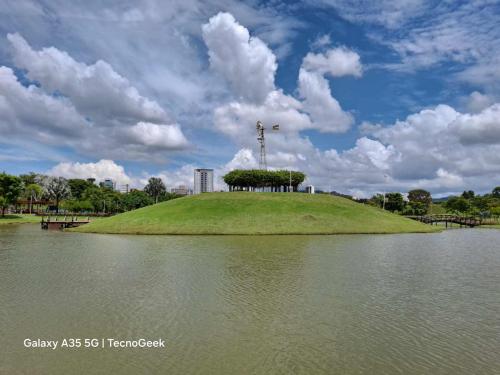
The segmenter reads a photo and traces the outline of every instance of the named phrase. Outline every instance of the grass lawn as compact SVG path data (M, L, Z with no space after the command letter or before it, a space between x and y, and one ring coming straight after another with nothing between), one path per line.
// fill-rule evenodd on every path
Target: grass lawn
M3 224L12 224L31 223L37 223L41 221L41 217L33 215L26 214L13 214L11 215L6 215L3 217L0 216L0 225Z
M71 230L79 232L133 234L329 234L434 232L441 230L370 206L357 203L344 198L320 194L313 195L300 193L262 193L232 192L230 193L209 193L175 199L103 219Z

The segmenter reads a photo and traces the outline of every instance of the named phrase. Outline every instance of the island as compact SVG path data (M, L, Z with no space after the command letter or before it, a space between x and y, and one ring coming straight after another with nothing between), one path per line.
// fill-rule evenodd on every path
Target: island
M363 204L341 197L323 194L245 192L217 192L199 194L171 200L113 216L68 230L75 232L120 234L160 234L183 235L251 235L360 234L418 233L440 232L439 228L424 224L380 209L369 205Z

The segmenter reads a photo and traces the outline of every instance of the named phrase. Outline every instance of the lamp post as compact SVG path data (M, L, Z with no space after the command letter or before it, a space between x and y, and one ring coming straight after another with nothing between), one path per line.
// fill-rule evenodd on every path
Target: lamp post
M289 174L289 192L292 192L292 172L290 169Z
M386 191L384 188L383 199L383 210L385 210L386 195ZM384 184L385 182L388 177L388 175L384 174Z

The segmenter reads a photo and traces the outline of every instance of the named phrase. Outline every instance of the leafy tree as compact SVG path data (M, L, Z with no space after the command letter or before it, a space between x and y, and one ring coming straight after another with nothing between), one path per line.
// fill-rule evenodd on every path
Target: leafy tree
M29 211L31 215L32 212L33 201L39 200L42 196L43 192L43 188L39 185L35 183L31 183L25 187L24 192L25 196L30 200L30 207Z
M38 174L33 172L29 172L28 174L23 174L19 175L19 177L22 181L24 185L25 186L26 186L37 183Z
M450 197L444 204L445 208L449 211L463 213L467 212L470 208L470 201L462 196L459 197Z
M473 208L480 213L488 211L489 207L488 202L489 201L487 197L475 196L474 198L470 200L470 203Z
M164 184L161 178L153 177L152 177L148 180L148 184L145 186L144 191L145 192L154 199L155 203L158 203L158 200L161 195L166 193L166 189Z
M465 191L462 193L462 197L466 199L472 199L476 196L475 195L474 191L470 190L469 191Z
M275 171L255 170L247 170L237 169L228 173L223 177L226 184L228 184L230 191L243 190L252 190L256 188L262 188L266 187L271 188L271 191L290 191L290 183L293 191L298 191L298 186L304 181L306 176L302 172L282 170Z
M150 205L154 203L153 199L146 193L142 191L136 190L132 190L132 191L124 195L123 199L123 203L125 210L132 210L136 209Z
M71 199L63 202L62 205L64 209L75 213L88 212L93 211L93 207L91 202L86 200L81 200Z
M66 179L62 177L52 177L48 179L46 187L48 194L51 199L55 200L56 212L57 214L59 211L59 205L60 201L66 198L70 197L71 193L70 188Z
M84 192L88 187L92 185L92 183L87 180L81 179L68 179L68 184L70 188L71 192L71 196L76 199L81 199Z
M412 207L413 211L417 211L420 213L413 213L417 215L422 215L426 214L429 210L432 200L431 193L425 190L421 189L415 189L408 192L408 196L409 204Z
M172 199L179 198L180 196L174 193L165 192L159 196L158 201L159 202L167 201Z
M407 215L418 215L422 216L427 214L429 210L429 206L421 202L417 201L410 201L406 206L404 210L404 214Z
M397 192L386 193L386 198L385 209L393 212L398 211L398 212L402 212L404 207L404 201L403 196L401 193Z
M492 194L491 195L496 198L500 198L500 186L495 187L492 191Z
M21 193L23 188L22 180L18 177L4 173L0 173L0 197L2 198L0 202L1 203L2 217L5 215L5 211L10 204L14 204L17 200Z
M383 194L375 194L375 195L371 197L368 201L368 205L369 204L376 207L383 208L384 196Z

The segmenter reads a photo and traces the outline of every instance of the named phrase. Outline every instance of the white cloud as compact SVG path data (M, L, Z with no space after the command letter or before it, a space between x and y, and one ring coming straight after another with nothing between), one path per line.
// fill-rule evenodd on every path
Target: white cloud
M27 142L38 142L42 144L56 144L71 147L78 152L96 157L142 160L165 160L162 151L182 149L188 147L189 143L182 132L180 125L169 122L166 112L155 102L140 95L135 87L131 86L127 79L115 72L109 64L99 60L95 65L88 65L78 62L65 52L52 47L36 51L18 34L9 34L8 37L14 49L14 59L18 67L27 69L27 76L42 85L25 87L18 80L10 68L0 68L0 106L4 115L0 127L10 131L12 136L11 142L28 137Z
M394 29L400 26L408 20L423 14L427 8L427 4L426 0L380 0L375 2L364 0L309 0L309 2L315 5L331 6L335 8L342 17L352 22L356 22L371 23L384 26L390 29Z
M488 107L494 103L494 101L490 96L486 95L483 94L477 91L475 91L471 93L467 99L466 107L468 111L473 113L477 113Z
M101 181L105 179L110 178L118 184L129 184L133 183L133 179L127 175L123 166L117 164L111 160L104 160L104 159L95 163L63 162L56 165L47 172L48 175L65 177L66 178L80 178L84 179L89 178L95 178L97 181Z
M230 84L237 96L254 103L262 103L270 92L274 90L274 77L277 67L275 55L258 37L251 37L248 30L237 22L230 13L219 13L210 19L208 23L203 25L203 38L209 50L210 66L223 76Z
M179 125L176 124L172 125L145 123L147 122L140 122L128 129L128 133L135 142L143 145L165 149L180 149L186 147L188 143L181 130Z
M302 68L299 73L298 86L299 93L304 100L303 105L303 109L308 112L311 116L313 123L312 127L322 132L346 132L354 122L354 120L351 114L343 111L338 101L332 97L328 81L321 75L315 72L310 72Z
M245 148L240 150L234 155L233 159L226 164L224 170L228 171L236 169L251 169L258 168L258 163L256 159L253 154L252 150Z
M497 103L476 114L465 114L458 117L456 121L452 125L452 130L457 132L458 135L461 142L465 144L500 144L500 103Z
M43 49L39 51L33 50L23 37L16 33L6 35L13 48L13 55L16 66L27 70L29 79L40 82L44 89L50 93L57 92L67 96L72 102L78 111L93 121L101 124L134 123L138 121L163 122L169 119L167 114L156 102L141 96L136 88L132 86L128 80L120 75L107 63L100 60L91 66L76 61L65 52L53 47Z
M352 75L356 77L361 77L362 73L362 65L360 61L360 56L355 52L344 47L328 49L325 53L320 53L316 54L311 52L308 53L303 60L302 67L309 71L314 71L323 74L328 74L334 77L339 77L348 75Z
M84 118L76 111L71 102L63 98L59 98L48 95L34 85L26 87L19 82L12 69L0 66L0 128L4 136L2 141L18 137L30 140L37 140L48 144L65 143L83 135L84 131L88 125Z

